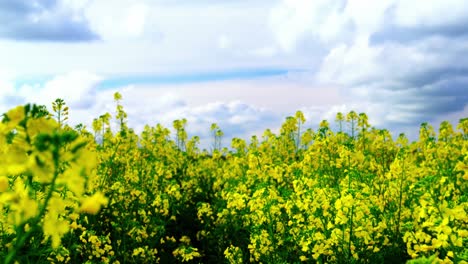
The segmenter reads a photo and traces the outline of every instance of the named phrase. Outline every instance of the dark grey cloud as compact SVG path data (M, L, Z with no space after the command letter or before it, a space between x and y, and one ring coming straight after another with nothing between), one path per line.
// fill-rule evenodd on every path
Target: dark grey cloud
M420 41L425 38L434 36L447 37L457 38L464 37L468 37L468 18L467 20L459 24L439 26L420 28L411 28L395 25L391 25L387 26L384 30L372 34L370 40L372 45L377 45L386 42L410 43Z
M395 106L395 109L390 109L390 111L399 112L405 112L413 114L411 118L403 119L396 123L407 124L419 124L423 122L435 120L439 116L463 110L466 106L468 102L468 67L460 65L455 60L452 62L445 62L442 58L436 68L430 67L426 69L421 65L415 65L414 75L410 72L395 78L400 82L401 86L396 89L391 89L391 87L384 88L391 93L399 89L404 88L407 93L402 96L396 95L390 102L389 106ZM370 97L374 100L388 100L387 96ZM441 58L446 53L450 53L450 50L439 54ZM389 77L392 78L392 73L388 73ZM466 51L464 56L468 56ZM396 73L399 70L395 69Z
M374 45L381 44L387 42L393 42L409 44L420 41L426 38L435 36L459 39L462 37L468 37L468 13L462 18L431 24L422 22L418 25L402 25L396 22L396 10L395 6L393 6L387 10L386 10L383 21L383 25L382 29L372 34L369 41ZM438 16L449 16L452 14L445 14L439 13ZM465 10L467 8L461 8Z
M329 72L329 81L334 81L342 86L348 95L361 106L372 105L371 109L375 109L377 113L368 113L372 115L378 115L379 123L397 129L418 126L422 123L443 120L445 116L450 116L456 113L462 113L468 104L468 60L463 59L468 57L468 29L463 21L459 20L459 24L452 24L436 27L399 27L397 31L393 25L390 29L387 25L370 37L368 45L356 46L348 46L339 56L335 56L330 65L338 64L342 61L348 62ZM367 70L360 70L363 66Z
M449 75L444 78L440 77L436 78L428 73L425 83L421 75L420 84L415 86L411 79L405 80L401 80L402 84L407 89L393 89L389 86L380 89L378 82L374 85L370 84L365 88L366 94L355 97L360 99L362 105L366 102L375 104L377 108L380 108L382 123L392 127L401 127L405 126L418 125L424 122L431 122L451 113L462 111L468 105L468 74L464 72L459 75ZM350 89L351 93L357 89L352 86Z
M422 87L414 87L402 93L390 90L380 91L369 93L368 97L362 102L374 102L382 108L382 115L383 123L391 127L401 127L405 126L418 125L424 122L431 122L451 113L462 111L467 105L468 99L468 79L457 81L447 80L437 83L432 83Z
M8 39L23 41L44 41L71 42L90 41L99 39L99 37L90 27L83 14L78 10L73 10L61 4L59 0L38 0L34 1L28 0L15 0L13 1L0 1L0 37Z

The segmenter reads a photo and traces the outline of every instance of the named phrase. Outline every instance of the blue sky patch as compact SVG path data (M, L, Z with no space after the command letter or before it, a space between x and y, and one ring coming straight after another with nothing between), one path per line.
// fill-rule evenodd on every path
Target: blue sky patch
M265 77L278 76L288 74L292 70L282 69L245 69L243 70L236 70L220 72L193 73L189 74L165 75L146 75L126 76L111 78L103 81L99 84L99 88L104 89L119 87L130 85L161 84L178 84L202 82L213 81L217 81L237 79L253 79Z

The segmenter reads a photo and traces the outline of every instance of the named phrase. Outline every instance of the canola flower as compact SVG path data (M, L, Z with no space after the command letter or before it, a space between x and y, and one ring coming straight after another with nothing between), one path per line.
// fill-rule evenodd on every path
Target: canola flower
M128 125L121 94L115 94L116 114L105 113L94 120L91 133L84 127L71 128L66 125L68 110L64 101L54 101L55 114L51 115L39 107L21 106L8 111L0 127L0 169L0 244L5 245L0 251L0 258L7 262L76 263L358 263L468 263L468 142L468 119L462 119L456 127L444 121L437 132L428 124L421 124L419 139L411 143L403 134L395 139L389 130L372 128L365 114L353 112L337 115L338 132L327 120L323 120L316 131L304 127L305 119L301 111L286 119L278 134L267 129L262 137L252 137L250 141L234 138L231 150L221 148L222 130L217 124L212 125L213 151L203 151L197 147L198 137L189 138L185 130L190 120L174 120L174 134L162 125L146 126L139 136ZM112 131L110 123L116 121L119 131Z
M0 253L6 264L21 259L20 252L34 241L43 239L43 243L47 245L50 240L50 247L55 250L60 246L62 237L69 231L70 215L84 197L86 179L93 175L93 162L83 163L83 156L93 157L92 153L85 147L86 141L80 139L78 134L72 130L63 129L52 119L46 115L41 108L34 105L18 106L6 113L0 126L0 152L5 158L0 161L1 173L6 176L0 176L0 199L2 203L0 215L2 229L5 233L0 237L2 244L7 245Z
M98 192L91 196L84 199L80 207L80 211L83 212L91 214L97 214L103 205L107 205L108 201L108 200L102 193Z
M5 176L0 176L0 192L4 192L8 190L9 186L9 181L7 177Z

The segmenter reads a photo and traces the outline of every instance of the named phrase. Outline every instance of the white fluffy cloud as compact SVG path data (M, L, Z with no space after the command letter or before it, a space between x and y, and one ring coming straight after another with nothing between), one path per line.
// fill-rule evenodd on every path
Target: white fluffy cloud
M309 34L317 36L324 41L328 41L334 39L341 31L346 22L339 14L340 7L343 5L342 1L333 1L321 0L317 1L301 0L282 0L271 10L270 19L270 25L282 49L288 52L292 52L295 48L297 41Z
M40 84L26 85L20 86L17 94L25 98L27 102L35 103L45 105L50 105L51 102L58 98L64 99L70 107L81 109L82 108L87 108L95 103L96 97L96 85L102 78L90 73L82 71L75 71L54 78L45 83L42 88Z
M143 2L136 1L120 0L104 1L94 1L88 5L85 10L86 16L90 22L90 26L106 41L117 38L117 39L139 37L144 33L146 23L149 11L148 5Z
M20 104L33 103L41 105L45 105L50 109L53 101L58 98L64 99L67 104L73 109L70 114L71 122L76 124L81 122L88 123L93 113L88 111L93 109L99 99L96 85L101 79L100 77L90 73L82 71L77 71L57 76L44 83L35 83L25 84L19 87L15 87L12 83L5 83L0 91L0 105L2 106L0 110L2 113L6 111L10 108ZM76 114L77 112L82 114Z

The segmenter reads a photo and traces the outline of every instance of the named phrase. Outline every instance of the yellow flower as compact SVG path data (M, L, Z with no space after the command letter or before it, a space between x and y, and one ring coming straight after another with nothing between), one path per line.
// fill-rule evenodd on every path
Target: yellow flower
M78 227L78 225L76 221L74 221L70 224L70 228L73 229L77 229Z
M6 115L8 118L11 123L16 124L23 120L25 116L25 111L23 106L19 106L9 111Z
M183 262L190 262L188 261L195 259L193 258L201 257L201 254L199 253L197 248L189 247L182 246L173 251L173 255Z
M5 192L8 188L9 187L8 178L5 176L0 176L0 192Z
M141 247L134 249L133 252L132 256L138 256L144 254L145 250Z
M188 236L183 236L180 238L180 242L181 242L188 245L190 244L191 240Z
M80 209L81 212L83 212L91 214L95 214L100 210L101 206L106 205L107 205L108 201L108 200L102 193L98 192L89 197L86 197L82 203Z
M66 221L60 220L59 220L57 215L55 214L48 214L44 219L44 227L43 225L44 232L46 236L51 237L52 241L52 248L57 249L60 245L62 236L69 231L69 225Z

